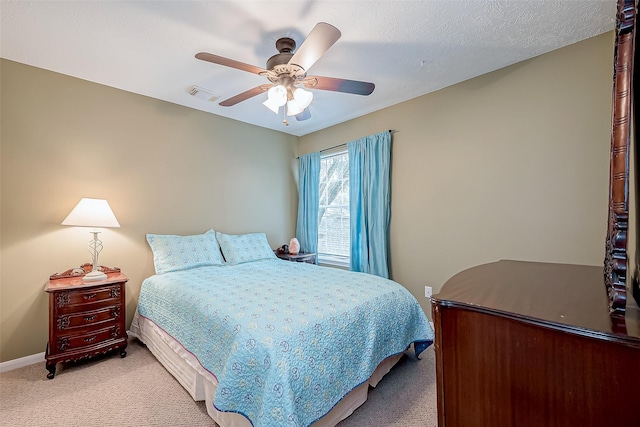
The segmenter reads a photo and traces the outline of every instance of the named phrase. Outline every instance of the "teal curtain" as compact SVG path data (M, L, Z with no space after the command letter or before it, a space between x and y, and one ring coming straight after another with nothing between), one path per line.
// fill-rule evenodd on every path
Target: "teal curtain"
M390 178L391 134L388 130L380 133L356 140L347 144L349 158L350 178L350 228L351 248L350 265L352 271L371 273L385 278L389 278L389 235L390 213Z
M300 243L300 251L310 253L317 253L318 245L319 186L320 166L320 152L314 152L299 157L299 183L298 188L299 192L298 215L297 219L296 236Z

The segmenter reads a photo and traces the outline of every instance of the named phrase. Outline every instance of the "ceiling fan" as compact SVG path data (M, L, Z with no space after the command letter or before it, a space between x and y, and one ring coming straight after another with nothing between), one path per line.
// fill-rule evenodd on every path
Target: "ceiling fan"
M257 74L266 77L270 83L260 85L220 102L219 105L228 107L268 91L268 99L262 103L277 114L281 106L286 106L288 116L295 116L298 121L306 120L311 117L308 107L312 101L313 93L302 88L332 91L369 96L375 88L374 83L329 77L315 76L307 76L307 70L341 37L341 32L335 27L321 21L315 26L301 45L295 52L296 44L293 39L286 37L278 39L275 44L279 53L269 58L265 69L202 51L194 56L198 59ZM287 125L286 117L283 122Z

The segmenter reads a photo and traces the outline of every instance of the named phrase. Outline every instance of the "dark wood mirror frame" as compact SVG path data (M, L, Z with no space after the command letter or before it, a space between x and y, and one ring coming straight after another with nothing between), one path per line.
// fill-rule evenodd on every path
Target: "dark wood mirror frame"
M637 149L632 129L635 134L634 99L634 75L636 0L618 0L614 52L613 98L610 165L608 221L604 269L605 283L609 300L609 312L614 317L624 317L626 308L627 294L627 271L628 264L627 243L629 219L629 189L630 153L631 143L633 143L636 157ZM637 288L638 266L636 261L634 284L634 294L638 294Z

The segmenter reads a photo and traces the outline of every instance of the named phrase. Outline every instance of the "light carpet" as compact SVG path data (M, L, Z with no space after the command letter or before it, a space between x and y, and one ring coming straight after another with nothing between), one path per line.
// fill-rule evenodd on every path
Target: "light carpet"
M195 402L176 380L166 371L145 346L135 340L131 340L124 360L117 354L79 364L59 365L55 378L48 381L44 362L0 374L0 426L80 426L85 427L120 426L217 426L207 414L204 402ZM416 360L414 356L404 357L374 389L369 390L368 400L347 419L339 423L339 427L373 426L377 427L400 426L437 427L435 365L433 346L421 354L422 360Z

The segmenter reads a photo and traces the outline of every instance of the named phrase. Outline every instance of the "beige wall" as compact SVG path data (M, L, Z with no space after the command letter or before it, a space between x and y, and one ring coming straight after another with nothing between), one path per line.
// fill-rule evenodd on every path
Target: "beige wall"
M300 155L388 129L399 130L393 137L391 248L393 278L408 287L430 314L430 306L424 295L424 285L432 285L436 294L445 281L457 272L475 265L507 258L538 261L602 265L607 214L613 47L613 32L576 44L301 138L299 145Z
M430 314L423 286L432 285L436 293L448 277L470 266L505 258L601 265L604 254L607 203L613 49L612 32L298 139L294 137L4 60L0 61L1 97L0 362L44 351L47 338L47 300L42 288L48 275L90 260L85 246L91 236L84 230L59 225L81 197L107 198L123 227L104 230L101 264L120 267L129 275L127 315L131 319L142 279L153 273L152 257L144 238L145 233L200 233L211 227L228 232L266 231L273 248L287 241L294 231L297 202L294 156L348 141L387 129L396 129L393 148L391 249L393 278L411 290Z
M121 225L120 229L105 229L101 236L104 245L99 264L120 267L130 280L127 286L127 321L133 316L142 279L154 273L152 256L145 239L145 233L197 234L213 228L227 233L265 231L273 248L289 240L295 231L297 193L294 175L297 138L250 125L9 61L1 60L1 179L0 362L44 351L47 340L48 302L43 286L49 275L91 261L86 246L91 236L85 229L60 226L61 222L82 197L107 198Z

